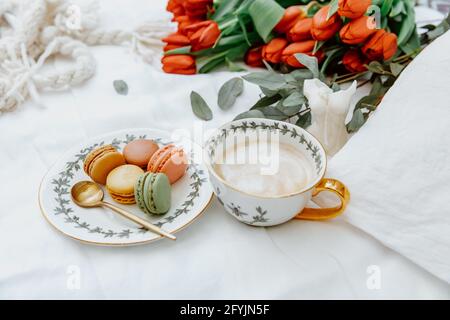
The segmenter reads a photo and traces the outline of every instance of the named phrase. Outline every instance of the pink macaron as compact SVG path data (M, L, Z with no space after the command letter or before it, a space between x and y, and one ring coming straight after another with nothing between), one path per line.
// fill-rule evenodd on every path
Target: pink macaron
M181 178L185 174L187 167L188 163L187 158L182 148L179 148L171 144L156 151L150 159L147 166L147 171L155 173L162 173L166 174L169 179L170 183L172 184Z
M129 164L135 165L144 169L146 168L150 159L153 155L159 148L158 144L151 140L143 139L139 139L131 142L126 145L123 151L123 155L125 159L125 161Z

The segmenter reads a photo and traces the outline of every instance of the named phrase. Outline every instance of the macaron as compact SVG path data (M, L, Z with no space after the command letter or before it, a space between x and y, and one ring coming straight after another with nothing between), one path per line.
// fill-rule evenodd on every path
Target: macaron
M146 170L155 173L162 173L166 174L171 184L172 184L181 178L185 174L187 166L187 158L182 148L179 148L172 144L170 144L160 149L154 153L149 162Z
M140 209L147 214L152 214L161 215L169 211L171 202L171 186L168 177L162 173L155 173L147 172L140 176L137 181L134 189L136 201Z
M93 150L86 156L84 163L84 169L85 173L91 177L93 181L103 185L106 183L106 179L108 175L113 169L117 167L125 164L125 160L122 154L115 149L112 145L107 145L100 147Z
M123 151L124 158L128 164L132 164L140 167L145 169L147 166L149 161L152 156L159 148L158 144L151 140L145 139L139 139L131 142L126 145Z
M143 169L137 166L133 165L126 164L115 168L108 174L106 182L106 188L108 192L115 201L122 204L132 204L136 203L135 196L135 188L136 182L140 176L144 174Z

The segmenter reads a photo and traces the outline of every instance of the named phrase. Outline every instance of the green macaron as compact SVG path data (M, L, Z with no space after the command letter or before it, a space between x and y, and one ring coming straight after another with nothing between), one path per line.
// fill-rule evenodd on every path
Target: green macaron
M171 186L169 180L165 174L161 173L155 173L147 172L139 177L136 183L135 190L135 196L137 204L142 211L148 214L155 214L159 215L167 213L170 208L171 196Z

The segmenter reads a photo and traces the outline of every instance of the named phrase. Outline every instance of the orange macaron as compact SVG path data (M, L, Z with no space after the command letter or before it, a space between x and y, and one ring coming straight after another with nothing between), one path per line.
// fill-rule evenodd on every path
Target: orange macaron
M170 144L156 151L150 159L147 166L147 171L155 173L164 173L168 177L171 184L172 184L181 178L185 174L187 167L188 163L187 158L182 148L179 148L172 144Z
M122 154L115 149L112 145L106 145L95 149L90 152L86 157L84 161L84 170L86 174L90 176L92 180L100 184L105 184L108 175L113 169L117 167L125 164L125 160Z

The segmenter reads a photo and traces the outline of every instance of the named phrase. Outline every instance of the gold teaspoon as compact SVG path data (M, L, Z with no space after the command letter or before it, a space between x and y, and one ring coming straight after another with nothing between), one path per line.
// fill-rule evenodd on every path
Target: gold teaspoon
M110 203L103 201L104 193L100 186L94 182L88 181L81 181L72 186L71 191L72 199L78 206L86 208L99 207L103 206L111 209L122 216L134 222L155 233L170 239L172 240L176 240L175 236L139 217Z

